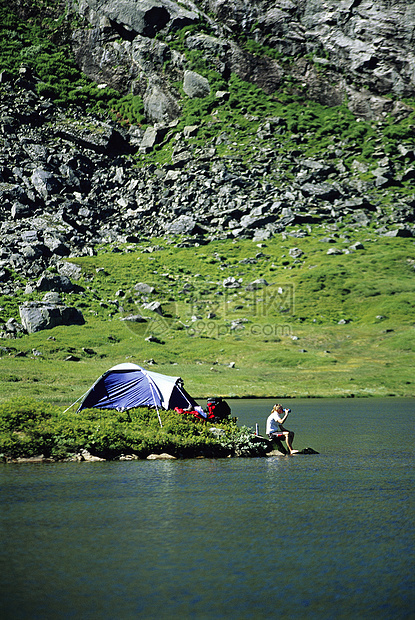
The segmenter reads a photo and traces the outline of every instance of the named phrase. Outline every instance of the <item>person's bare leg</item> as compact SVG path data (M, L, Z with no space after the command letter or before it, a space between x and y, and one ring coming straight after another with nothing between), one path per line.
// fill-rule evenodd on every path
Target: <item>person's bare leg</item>
M290 454L299 452L297 451L299 450L294 450L292 446L292 445L294 438L294 432L290 431L291 432L288 431L284 433L285 437L285 440Z

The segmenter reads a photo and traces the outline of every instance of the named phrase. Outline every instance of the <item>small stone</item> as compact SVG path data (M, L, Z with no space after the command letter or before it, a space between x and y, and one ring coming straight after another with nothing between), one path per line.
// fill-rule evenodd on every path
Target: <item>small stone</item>
M142 282L135 284L134 289L138 292L144 294L151 294L155 292L155 288L152 286Z
M241 286L240 282L234 277L227 277L223 282L223 287L226 288L230 289L233 288L240 288Z
M152 302L143 304L143 307L146 309L156 313L163 316L163 312L162 307L160 302L156 301Z
M85 449L81 451L81 454L82 460L90 462L100 462L105 461L105 459L97 456L92 455L88 450Z
M163 453L159 454L149 454L151 455L147 456L147 460L177 460L176 457L173 456L168 454L169 453Z
M144 341L149 342L153 342L158 344L162 344L162 341L161 341L156 337L152 335L150 335L144 339L146 340Z
M261 289L267 286L269 286L268 282L263 278L258 278L246 286L246 290L248 291L252 291Z
M126 321L140 323L147 322L147 319L144 317L140 315L130 315L126 317L123 317L119 320L124 321Z

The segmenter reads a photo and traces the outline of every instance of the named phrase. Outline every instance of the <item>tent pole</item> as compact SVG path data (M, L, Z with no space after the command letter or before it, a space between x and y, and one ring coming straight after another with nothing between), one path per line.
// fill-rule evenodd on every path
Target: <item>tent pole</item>
M70 409L78 402L88 394L89 390L88 391L71 404L63 413L66 413Z
M156 404L156 409L158 418L161 428L163 428L162 422L161 419L157 405Z
M152 392L153 397L157 413L159 423L160 423L161 428L163 427L161 419L159 412L159 410L156 403L156 399L154 393L152 382L151 378L147 375L147 377L149 381L150 388Z
M63 413L65 413L70 409L78 402L82 399L89 394L97 384L107 373L105 373L95 381L91 388L88 389L88 390L66 409Z
M183 397L187 402L189 406L192 406L192 404L185 395L179 385L176 385L177 388Z

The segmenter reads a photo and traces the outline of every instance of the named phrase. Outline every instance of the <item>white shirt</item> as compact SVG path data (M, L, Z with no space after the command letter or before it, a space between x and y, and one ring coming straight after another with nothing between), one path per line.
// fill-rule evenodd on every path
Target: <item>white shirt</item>
M279 432L281 431L280 426L281 423L282 425L282 421L278 414L278 412L272 412L267 419L266 428L266 433L269 434L273 432Z

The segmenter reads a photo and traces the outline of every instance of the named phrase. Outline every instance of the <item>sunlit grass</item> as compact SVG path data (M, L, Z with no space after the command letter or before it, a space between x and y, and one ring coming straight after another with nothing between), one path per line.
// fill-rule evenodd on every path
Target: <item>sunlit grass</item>
M412 239L374 239L367 230L359 234L345 228L349 241L336 239L336 243L348 247L356 240L362 241L364 249L338 256L327 256L328 244L320 240L326 232L317 228L304 238L277 236L259 246L250 240L214 242L194 247L178 247L170 240L154 240L121 248L125 253L113 253L110 247L99 250L96 256L72 259L83 267L84 277L78 284L85 289L81 293L63 295L67 304L79 307L85 315L86 325L54 328L12 340L2 340L3 352L0 361L0 401L21 394L68 405L82 395L101 374L115 364L131 361L169 375L182 376L189 391L197 397L221 396L332 396L392 395L410 396L414 394L415 329L414 244ZM1 299L2 318L17 317L21 297ZM155 286L155 293L142 296L134 287L139 281ZM144 308L142 303L159 300L163 310L162 316ZM246 290L247 285L262 277L269 285L255 291ZM240 288L226 289L222 284L229 276L241 281ZM147 318L144 324L120 320L132 314L139 314ZM298 247L304 253L299 259L291 258L289 250Z

